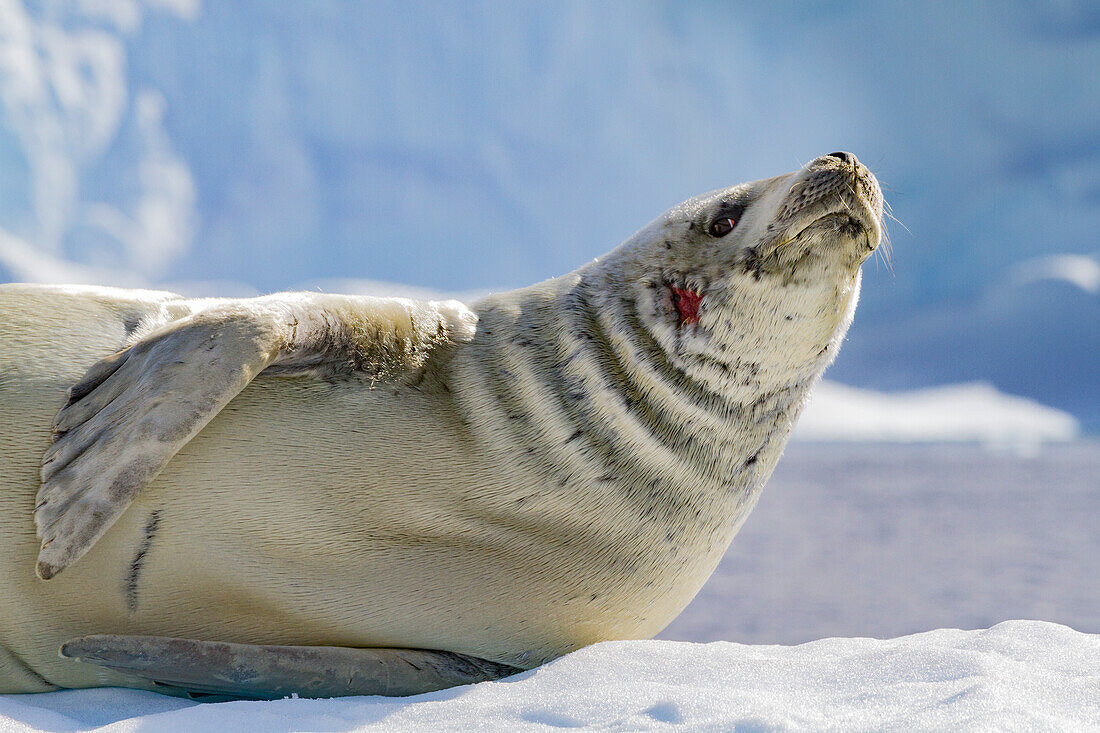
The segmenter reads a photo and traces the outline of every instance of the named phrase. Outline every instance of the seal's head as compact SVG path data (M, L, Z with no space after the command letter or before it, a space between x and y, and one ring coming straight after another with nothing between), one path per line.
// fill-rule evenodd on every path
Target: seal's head
M882 231L883 198L875 176L850 153L837 152L819 157L796 172L716 191L684 201L641 230L610 257L619 288L632 289L637 317L679 369L707 381L724 381L747 365L757 374L755 389L763 382L788 383L816 377L832 359L850 321L858 295L860 266L879 244Z

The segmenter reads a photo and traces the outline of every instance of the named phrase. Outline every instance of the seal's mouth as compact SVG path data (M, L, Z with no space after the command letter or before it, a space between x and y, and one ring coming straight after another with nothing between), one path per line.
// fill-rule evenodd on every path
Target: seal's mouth
M872 211L863 206L851 207L838 197L836 201L843 206L843 210L827 210L800 222L790 225L777 227L769 241L755 249L757 254L764 257L774 254L779 250L804 240L809 236L815 234L827 234L833 239L865 240L872 250L879 240L880 226Z
M791 239L796 240L803 236L812 228L823 228L836 234L857 237L868 232L868 227L865 222L849 213L845 212L836 212L827 214L816 219L800 230Z

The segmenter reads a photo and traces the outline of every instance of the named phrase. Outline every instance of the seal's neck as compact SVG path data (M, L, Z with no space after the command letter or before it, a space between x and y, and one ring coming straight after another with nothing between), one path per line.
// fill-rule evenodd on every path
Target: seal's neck
M574 282L562 283L558 298L563 310L578 316L603 338L597 341L628 376L637 366L663 375L666 386L687 391L697 401L743 412L758 404L762 395L800 391L813 385L835 355L853 314L859 287L858 269L846 274L837 269L819 273L803 282L779 284L772 279L756 277L747 272L709 280L691 290L697 297L691 318L684 318L677 285L691 287L693 278L653 272L653 267L632 267L628 251L619 251L578 271Z
M632 283L611 282L598 262L577 272L523 289L485 298L472 306L480 318L474 341L464 346L455 363L463 385L476 385L477 400L465 397L467 422L483 444L522 442L567 474L587 473L590 467L636 486L659 482L689 482L683 490L707 494L754 494L771 472L814 377L798 373L793 381L769 380L775 371L731 354L680 356L670 353L638 311Z

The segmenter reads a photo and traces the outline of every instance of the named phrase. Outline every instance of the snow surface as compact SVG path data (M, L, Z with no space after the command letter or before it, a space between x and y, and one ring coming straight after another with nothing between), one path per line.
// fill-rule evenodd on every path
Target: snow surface
M858 638L821 640L797 646L752 646L726 642L703 644L662 641L611 642L594 645L516 677L402 699L372 697L199 704L136 691L108 689L0 697L0 731L184 731L547 730L584 727L606 730L990 730L1064 731L1100 727L1100 638L1047 622L1012 621L981 631L938 630L890 640Z

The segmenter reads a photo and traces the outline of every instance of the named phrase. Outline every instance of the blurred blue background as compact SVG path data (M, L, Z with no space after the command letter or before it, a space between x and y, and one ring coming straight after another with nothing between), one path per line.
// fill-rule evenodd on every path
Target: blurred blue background
M241 294L298 287L353 288L347 277L396 282L451 292L516 287L568 271L611 248L671 205L696 193L794 169L815 156L837 149L853 150L879 176L898 222L891 222L892 256L867 263L860 313L830 378L866 388L901 389L979 379L1071 412L1094 432L1100 426L1100 5L1094 2L818 3L201 2L197 0L0 1L0 280L74 281L170 287L198 294Z

